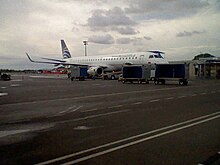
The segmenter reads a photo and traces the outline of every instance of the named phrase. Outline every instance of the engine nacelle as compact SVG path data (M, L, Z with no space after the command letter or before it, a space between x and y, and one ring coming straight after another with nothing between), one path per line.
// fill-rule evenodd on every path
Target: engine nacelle
M99 75L101 75L103 71L104 70L100 67L90 67L87 71L88 74L92 76Z

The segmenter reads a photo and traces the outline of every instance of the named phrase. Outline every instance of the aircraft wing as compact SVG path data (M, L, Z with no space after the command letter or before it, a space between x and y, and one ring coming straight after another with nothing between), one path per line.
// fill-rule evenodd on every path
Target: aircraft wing
M32 60L28 53L26 53L27 56L30 61L36 63L52 64L57 65L65 65L80 66L87 66L89 65L80 64L72 63L68 63L67 61L55 59L45 58L42 59L51 60L49 61L40 61Z
M54 61L61 62L67 62L64 60L57 59L49 58L42 58L42 59Z

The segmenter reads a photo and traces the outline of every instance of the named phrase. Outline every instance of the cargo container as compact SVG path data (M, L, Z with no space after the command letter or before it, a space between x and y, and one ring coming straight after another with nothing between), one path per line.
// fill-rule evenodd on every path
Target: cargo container
M156 64L155 74L154 81L154 82L156 85L160 83L163 84L167 83L165 82L168 81L178 81L180 85L186 85L188 84L189 70L189 66L186 64Z
M146 82L144 83L149 83L149 82L151 75L151 69L150 65L127 65L122 67L122 82L124 83L129 82L131 83L136 82L142 84L140 83Z
M4 73L3 75L0 71L0 80L7 81L11 80L11 75Z
M70 78L73 82L74 79L82 80L86 80L85 79L87 76L87 72L88 68L86 67L70 67Z

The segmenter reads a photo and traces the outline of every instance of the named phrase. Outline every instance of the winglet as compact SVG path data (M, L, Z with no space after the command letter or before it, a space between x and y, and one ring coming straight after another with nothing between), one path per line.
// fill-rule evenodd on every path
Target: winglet
M31 62L34 62L30 57L28 53L26 53L26 54L28 58Z

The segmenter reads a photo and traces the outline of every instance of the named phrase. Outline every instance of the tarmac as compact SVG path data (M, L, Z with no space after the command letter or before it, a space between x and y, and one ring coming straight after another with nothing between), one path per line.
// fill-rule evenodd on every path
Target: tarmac
M174 82L165 85L143 84L124 84L120 82L111 80L101 80L71 81L63 75L46 75L14 74L11 81L0 81L0 160L1 164L73 164L121 165L148 164L160 165L185 164L189 165L202 164L207 164L212 165L220 163L220 92L220 80L198 80L190 81L188 86L180 86Z

